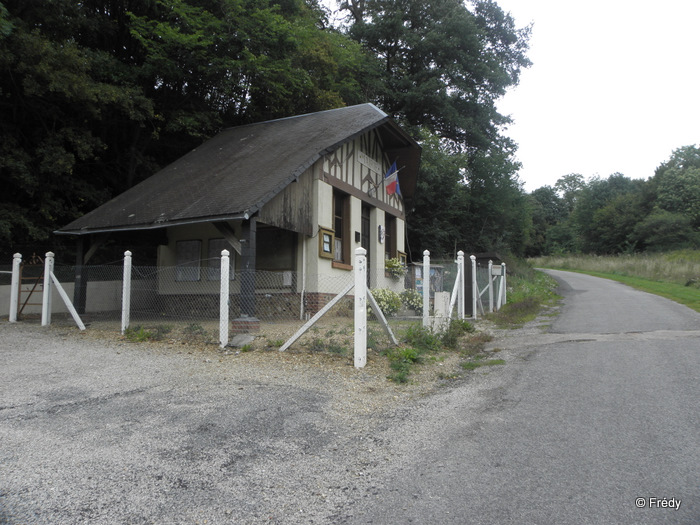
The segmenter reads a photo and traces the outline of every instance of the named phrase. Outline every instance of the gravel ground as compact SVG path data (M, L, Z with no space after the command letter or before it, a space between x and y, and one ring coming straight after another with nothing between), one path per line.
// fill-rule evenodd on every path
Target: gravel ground
M388 467L394 468L412 451L412 439L430 439L431 424L437 432L439 419L425 425L440 404L440 397L459 388L463 397L478 406L481 391L491 391L509 367L475 371L447 381L458 369L456 356L422 366L407 386L389 383L387 361L370 351L366 369L355 370L351 358L301 349L284 353L262 349L251 352L222 351L215 345L195 345L173 339L155 343L132 343L94 331L81 332L67 327L44 328L29 322L13 324L2 322L0 331L0 524L41 523L340 523L351 520L354 504L381 491L375 480ZM499 355L508 361L516 350L505 349Z

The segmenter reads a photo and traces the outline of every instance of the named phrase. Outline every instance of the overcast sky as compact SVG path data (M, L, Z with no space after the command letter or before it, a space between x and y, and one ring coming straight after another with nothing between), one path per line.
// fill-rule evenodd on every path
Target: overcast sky
M506 132L519 146L517 157L523 165L519 175L527 192L554 183L559 177L577 172L588 179L596 175L605 178L617 171L631 178L647 179L679 147L700 143L700 0L665 0L661 2L628 0L496 0L503 10L512 14L518 27L534 23L529 56L534 65L522 73L520 85L510 90L499 104L499 109L515 120ZM325 4L335 8L337 0L321 0Z
M564 1L560 0L496 0L502 9L513 14L518 27L534 22L530 54L533 66L524 72L519 86L511 90L499 105L502 113L510 114L515 122L506 133L519 144L518 158L523 165L520 175L527 191L555 183L558 178L569 173L579 173L588 178L595 175L605 178L616 171L634 179L652 177L656 167L668 159L674 149L700 142L700 3L696 0L666 0L662 3L619 0Z

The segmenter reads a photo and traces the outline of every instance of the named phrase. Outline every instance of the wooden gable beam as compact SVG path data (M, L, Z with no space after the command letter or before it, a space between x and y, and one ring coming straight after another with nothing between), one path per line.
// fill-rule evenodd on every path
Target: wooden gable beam
M242 255L241 252L241 241L237 238L233 229L228 223L224 222L214 222L213 224L216 228L224 237L227 241L233 248L238 255Z

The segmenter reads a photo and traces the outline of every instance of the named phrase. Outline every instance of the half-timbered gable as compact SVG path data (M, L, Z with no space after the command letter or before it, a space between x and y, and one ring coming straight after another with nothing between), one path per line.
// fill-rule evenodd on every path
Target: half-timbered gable
M384 182L384 178L391 165L396 159L390 158L390 152L385 151L382 145L381 139L377 130L373 130L358 138L343 145L333 152L324 156L322 166L322 173L326 182L346 192L357 196L371 205L398 216L405 218L403 197L398 193L388 194Z

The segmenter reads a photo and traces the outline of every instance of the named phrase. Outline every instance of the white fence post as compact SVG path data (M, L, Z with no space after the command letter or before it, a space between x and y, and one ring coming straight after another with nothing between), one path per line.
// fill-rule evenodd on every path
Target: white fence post
M360 247L355 250L355 282L354 286L355 290L354 309L354 364L355 368L362 368L366 365L367 353L367 300L366 275L367 271L366 258L366 250Z
M465 311L465 296L464 291L465 279L464 252L460 250L457 255L458 276L459 284L457 299L458 313L458 319L463 320Z
M494 308L494 298L493 275L493 261L489 259L488 266L488 281L489 303L489 312L493 314Z
M430 252L426 249L423 253L423 267L422 271L423 283L422 287L423 297L423 312L422 327L430 327L429 311L430 301Z
M503 292L502 301L502 305L506 305L506 299L507 293L506 288L507 284L506 275L506 264L504 261L501 266L502 266L502 278L501 276L502 282Z
M219 329L220 335L220 347L223 348L229 343L229 294L230 262L229 258L230 252L224 248L221 253L220 288L220 325Z
M54 264L54 258L55 254L52 252L47 252L45 255L45 264L43 284L42 309L41 325L44 326L50 325L51 321L52 298L51 297L52 286L51 281L51 273L53 272Z
M472 294L472 316L475 321L477 318L477 300L479 293L477 278L477 273L476 258L474 255L470 255L471 265Z
M132 254L133 253L128 250L124 252L123 274L122 293L122 307L121 330L122 336L129 327L130 321L130 311L131 289Z
M22 257L20 253L15 253L13 257L13 261L11 283L11 291L9 311L9 322L17 322L18 310L19 292L21 283L20 282L20 270Z

